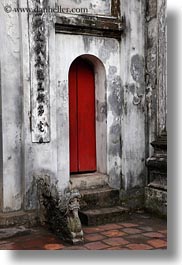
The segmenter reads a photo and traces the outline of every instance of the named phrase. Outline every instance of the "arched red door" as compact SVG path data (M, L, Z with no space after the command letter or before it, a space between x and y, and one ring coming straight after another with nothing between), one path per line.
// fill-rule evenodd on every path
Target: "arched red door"
M94 73L92 65L84 59L78 58L72 64L70 68L69 77L69 107L70 147L70 173L83 172L91 172L96 171L96 144L95 121L95 90Z

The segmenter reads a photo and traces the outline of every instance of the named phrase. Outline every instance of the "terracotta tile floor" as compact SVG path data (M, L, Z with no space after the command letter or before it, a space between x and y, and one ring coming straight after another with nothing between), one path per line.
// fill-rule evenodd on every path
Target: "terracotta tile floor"
M147 214L136 214L131 216L130 220L127 222L123 222L115 224L110 224L102 225L94 227L83 227L84 233L84 237L85 241L83 245L79 245L75 246L67 244L53 234L43 228L39 227L32 229L30 234L22 236L10 238L5 240L0 240L0 249L3 250L148 250L167 249L167 228L166 221L164 220L153 217Z

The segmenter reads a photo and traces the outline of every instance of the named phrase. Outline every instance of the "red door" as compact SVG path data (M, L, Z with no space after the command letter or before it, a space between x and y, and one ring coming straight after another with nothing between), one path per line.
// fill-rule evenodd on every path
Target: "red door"
M94 74L92 65L86 61L82 59L76 59L71 66L69 74L69 104L70 138L70 173L83 172L91 172L96 170L96 146L95 123L95 89Z

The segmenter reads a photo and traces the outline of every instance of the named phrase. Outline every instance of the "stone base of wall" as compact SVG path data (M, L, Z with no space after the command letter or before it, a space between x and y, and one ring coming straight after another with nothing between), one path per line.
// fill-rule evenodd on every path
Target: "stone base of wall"
M161 216L167 217L167 133L165 130L161 135L157 137L155 141L150 144L154 147L154 152L153 156L148 158L146 162L147 168L148 166L149 177L149 181L147 186L145 189L145 208L149 211L157 214Z
M134 188L127 190L128 191L122 190L120 191L120 195L121 205L128 208L132 211L145 208L144 207L144 188Z
M145 208L149 211L158 215L161 217L167 217L167 191L163 190L156 189L151 187L146 187L145 190Z
M4 213L0 213L0 228L14 226L22 226L22 225L26 227L31 227L36 225L39 223L39 219L37 215L37 211L16 211L18 212Z

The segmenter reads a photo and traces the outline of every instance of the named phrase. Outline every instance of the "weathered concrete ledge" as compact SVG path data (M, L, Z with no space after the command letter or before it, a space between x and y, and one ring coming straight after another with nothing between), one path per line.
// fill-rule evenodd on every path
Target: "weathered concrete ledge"
M113 17L93 16L85 15L77 15L77 17L69 15L56 16L56 22L55 27L56 33L62 33L80 35L90 35L102 37L106 37L120 39L121 37L121 33L123 32L126 27L125 26L125 21L121 19Z
M27 227L31 227L35 226L39 223L39 219L37 215L37 211L15 211L17 212L4 213L0 213L0 228L6 227L17 226L22 226L22 225Z
M32 230L30 229L25 228L27 227L21 226L20 227L16 227L4 228L5 229L1 228L0 229L0 240L5 240L15 237L23 236L28 235L30 235Z

